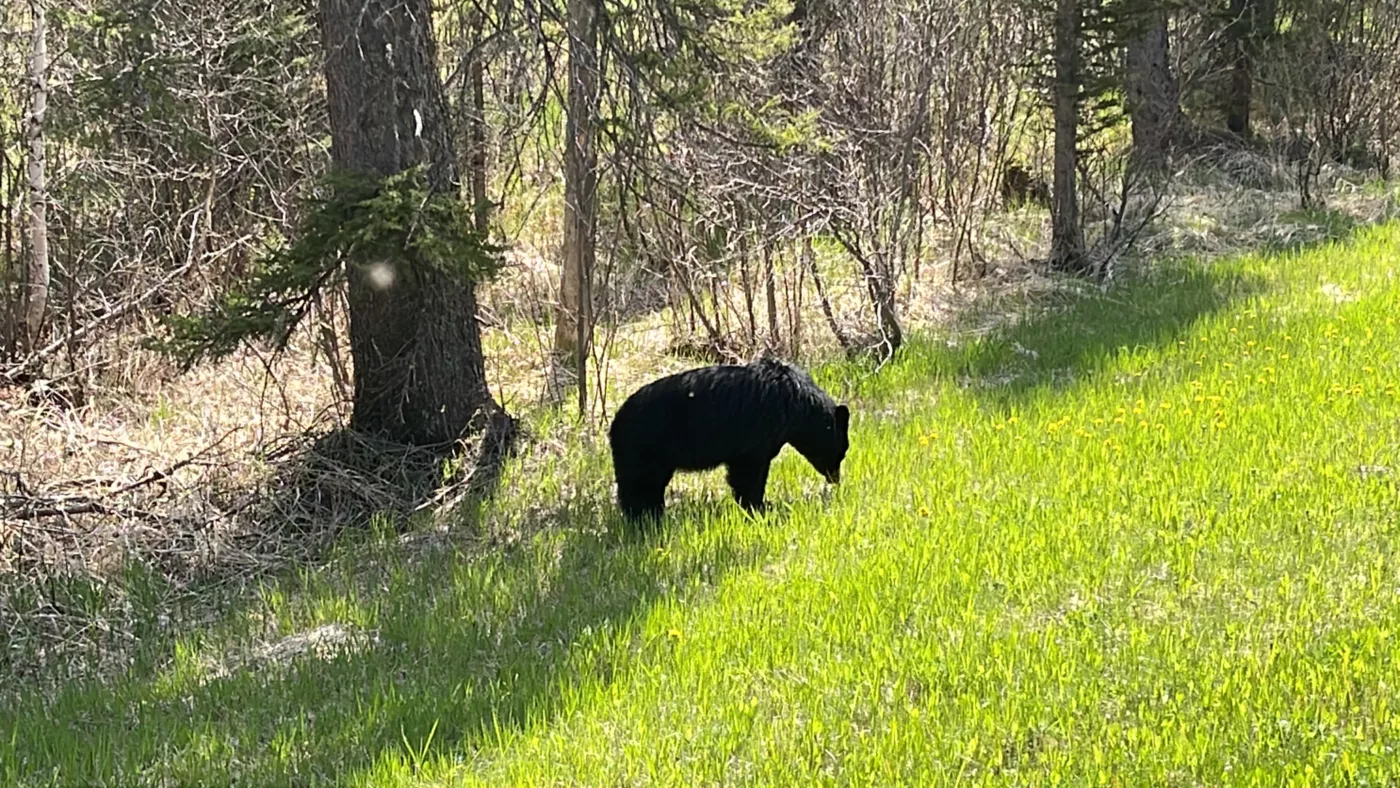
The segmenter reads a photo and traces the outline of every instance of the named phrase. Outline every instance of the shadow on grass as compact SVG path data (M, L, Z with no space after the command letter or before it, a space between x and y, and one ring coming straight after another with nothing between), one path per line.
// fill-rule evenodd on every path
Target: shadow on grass
M270 472L227 476L211 472L201 483L160 499L161 506L96 511L107 519L77 520L57 533L69 539L19 562L21 580L0 589L0 630L9 634L8 648L0 648L0 704L10 687L50 684L120 671L154 640L174 637L191 622L206 622L208 602L244 596L259 582L319 565L337 544L362 538L371 522L392 523L397 528L414 528L421 513L450 502L456 511L479 512L496 493L507 461L519 444L520 423L499 409L483 410L457 443L434 447L406 446L341 428L322 433L288 435L267 447L262 458ZM85 542L67 537L94 535ZM146 481L161 479L152 471Z
M1329 242L1346 240L1365 227L1357 218L1343 211L1326 208L1296 209L1280 215L1275 222L1278 232L1268 240L1261 251L1273 254L1283 254L1291 252L1302 252Z
M678 589L717 583L731 569L760 560L761 542L735 543L716 528L685 549L668 550L671 530L718 507L696 503L676 506L666 528L654 535L621 537L611 501L593 493L547 516L540 533L511 547L468 557L445 541L419 554L391 544L374 557L270 585L264 602L225 612L225 622L249 630L212 636L201 649L165 644L163 658L106 684L97 681L61 689L51 702L30 695L0 711L0 729L24 731L12 742L0 740L0 780L26 782L57 773L66 784L121 783L139 774L144 782L184 784L338 782L415 751L458 759L499 744L501 735L570 715L589 687L605 687L647 651L675 647L664 632L648 639L639 625L654 605ZM284 659L248 645L261 639L254 620L270 613L281 621L281 632L327 632L329 623L356 636L327 641ZM218 655L231 644L244 652Z
M414 751L459 758L498 743L501 735L569 714L584 687L608 683L642 651L673 647L667 638L644 640L635 624L677 588L716 583L730 569L758 561L760 543L727 541L722 529L683 550L666 550L675 529L715 516L727 501L677 501L660 531L632 536L619 520L607 483L567 491L499 486L518 424L500 422L465 452L468 467L454 469L450 453L387 447L343 430L284 448L262 498L248 509L264 527L228 544L227 554L189 574L176 601L169 580L181 567L137 565L126 583L130 606L141 611L95 677L93 661L49 670L41 681L0 688L0 731L24 731L14 738L0 734L0 783L120 784L132 780L165 784L337 782ZM460 525L447 534L414 529L415 510L440 503L445 473L459 478L449 489ZM91 583L77 583L74 600L101 591ZM247 555L267 556L239 575Z
M1074 386L1110 366L1118 354L1171 346L1186 337L1195 324L1261 291L1263 282L1231 265L1180 265L1168 266L1106 290L1086 286L1067 295L1065 301L965 348L953 369L954 375L980 398L1003 409Z
M1196 325L1265 291L1268 277L1235 257L1214 261L1172 261L1126 275L1107 288L1070 280L1051 297L1039 297L1029 315L1014 323L998 315L991 331L966 341L934 338L908 345L893 364L878 372L868 368L858 381L845 381L848 392L872 402L926 388L941 380L952 380L992 408L1002 412L1074 387L1113 367L1120 356L1145 349L1167 349L1190 337ZM1290 255L1316 250L1332 243L1344 244L1367 225L1338 223L1324 238L1260 251L1270 265L1288 266Z

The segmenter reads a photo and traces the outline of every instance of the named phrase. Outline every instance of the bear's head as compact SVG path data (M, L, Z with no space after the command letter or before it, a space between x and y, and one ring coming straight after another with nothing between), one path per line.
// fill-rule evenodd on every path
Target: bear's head
M849 447L848 437L849 411L846 405L837 405L821 409L816 417L807 421L796 433L790 443L829 483L835 484L840 482L840 469Z

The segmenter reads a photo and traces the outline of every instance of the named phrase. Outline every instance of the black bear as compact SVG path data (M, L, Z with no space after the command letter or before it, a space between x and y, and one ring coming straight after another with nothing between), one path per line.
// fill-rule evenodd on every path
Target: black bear
M1010 208L1020 205L1032 204L1047 208L1051 208L1051 196L1049 187L1043 178L1015 163L1007 165L1002 174L1000 193L1005 207Z
M664 510L664 492L676 471L700 471L727 465L727 479L737 502L750 512L762 509L770 464L785 443L794 447L831 485L839 482L841 464L848 449L849 408L839 405L800 368L767 356L747 364L701 367L661 378L638 389L619 408L610 426L609 437L620 508L627 519L659 518Z

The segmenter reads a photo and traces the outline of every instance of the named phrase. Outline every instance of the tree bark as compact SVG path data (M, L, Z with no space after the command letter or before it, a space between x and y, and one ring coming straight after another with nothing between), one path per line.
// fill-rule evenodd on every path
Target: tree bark
M1081 13L1077 0L1056 0L1056 7L1053 42L1055 71L1054 100L1054 164L1052 194L1052 239L1050 261L1052 267L1061 271L1079 272L1085 268L1084 240L1079 218L1076 172L1077 164L1077 127L1080 84L1080 57L1079 44Z
M764 283L768 325L768 348L776 348L780 346L779 314L776 293L775 276L772 255L772 241L764 241Z
M23 304L24 328L22 334L23 347L27 350L36 347L41 338L49 294L50 274L48 247L46 157L44 127L48 93L47 78L48 62L46 36L46 17L43 0L30 0L32 24L31 49L28 65L28 78L30 85L30 106L25 118L25 138L28 150L28 184L30 255L26 268Z
M1251 134L1251 111L1254 61L1261 41L1273 32L1276 8L1274 0L1231 0L1226 25L1226 36L1232 48L1233 59L1226 101L1226 124L1230 132L1246 140Z
M406 250L401 257L366 266L354 265L347 271L351 351L354 364L354 398L351 428L376 433L401 442L421 445L449 443L459 438L471 419L483 409L498 410L486 384L474 287L457 276L435 269ZM460 196L460 183L451 143L445 97L438 69L429 0L320 0L333 164L339 169L384 177L426 163L430 188Z
M880 345L884 347L887 356L891 356L902 347L903 333L898 316L892 273L889 265L881 261L873 260L862 251L857 244L841 233L836 233L837 240L860 264L870 300L876 314L877 328L880 334ZM812 271L817 272L814 265Z
M473 54L469 70L472 115L469 121L470 141L470 179L474 221L478 232L485 238L489 228L489 214L491 205L487 191L487 153L484 84L484 55L479 46L482 37L483 18L479 12L473 14L472 24L478 47Z
M569 52L569 83L566 122L564 232L560 296L554 346L556 359L575 368L582 412L586 398L586 365L593 323L591 304L591 283L596 251L597 208L596 203L597 176L596 123L599 78L597 49L598 25L597 0L568 0Z
M1184 118L1180 109L1179 90L1175 77L1170 71L1167 8L1160 0L1147 0L1133 21L1133 29L1126 48L1126 108L1132 123L1133 150L1130 165L1134 171L1150 177L1158 177L1165 172L1168 152L1176 134L1183 126Z

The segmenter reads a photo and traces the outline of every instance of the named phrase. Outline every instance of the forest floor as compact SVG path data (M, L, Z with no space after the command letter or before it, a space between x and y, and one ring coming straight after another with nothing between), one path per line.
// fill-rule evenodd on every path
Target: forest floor
M720 474L692 475L673 486L667 526L648 538L620 534L605 450L564 415L532 417L533 447L508 467L495 498L452 517L381 518L338 535L330 552L236 584L238 545L219 547L220 583L140 564L117 566L102 582L71 572L7 597L9 636L0 691L0 780L7 784L768 784L1117 783L1130 785L1391 783L1400 779L1400 555L1400 223L1361 227L1326 217L1322 242L1282 235L1252 252L1197 259L1174 255L1124 273L1110 289L1058 287L1018 320L966 334L920 331L890 364L826 363L814 375L853 403L852 447L840 486L828 487L790 450L779 456L769 487L772 511L749 519L730 502ZM153 433L202 418L193 406L139 412ZM224 401L241 395L211 381L204 419ZM155 456L156 448L115 434L122 422L109 416L112 440ZM44 640L48 620L66 643Z

